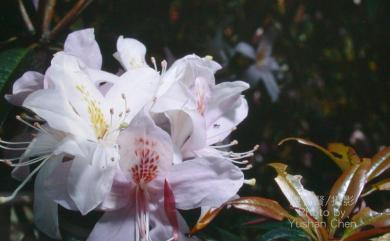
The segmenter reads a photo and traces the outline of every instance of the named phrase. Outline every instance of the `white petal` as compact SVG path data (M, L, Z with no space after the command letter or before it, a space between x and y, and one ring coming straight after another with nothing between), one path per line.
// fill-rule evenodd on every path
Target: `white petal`
M61 237L59 230L58 213L58 207L57 203L52 200L47 194L45 190L44 183L46 179L50 176L53 171L61 162L63 158L63 154L49 159L46 163L40 170L35 180L34 189L34 222L37 227L43 232L51 238L60 239Z
M205 115L206 121L206 125L209 126L213 123L219 118L227 112L234 108L238 107L233 105L241 96L241 92L242 92L250 87L247 83L240 81L235 81L233 82L224 82L217 85L212 89L212 94L207 107Z
M98 45L95 39L94 31L94 28L84 29L70 33L64 43L64 51L69 54L73 55L81 59L88 67L96 69L100 69L102 65L102 56Z
M244 96L240 96L240 98L231 106L230 110L227 111L221 116L208 126L207 131L207 145L211 145L224 140L236 127L240 123L245 119L248 113L248 104Z
M82 214L85 214L92 210L102 203L104 199L109 192L112 185L114 176L117 169L116 160L112 161L111 153L98 146L93 156L92 165L90 160L77 156L74 159L69 172L67 188L70 196Z
M247 43L243 42L240 42L236 45L235 50L235 51L253 60L257 59L256 58L256 54L255 51L253 47Z
M183 163L173 166L167 178L168 181L171 185L176 201L176 207L179 209L191 209L203 206L208 206L217 207L228 200L237 193L243 183L244 178L241 170L229 161L224 159L209 157L211 158L198 158L191 160L184 161Z
M143 67L147 64L145 62L146 48L141 42L135 39L129 38L123 38L123 36L120 36L117 41L117 51L114 55L114 56L121 64L126 70L129 70L141 67Z
M143 67L128 71L121 75L118 81L114 83L114 84L106 94L106 98L107 100L113 108L114 112L113 119L113 123L119 124L125 123L129 123L145 105L151 103L155 94L159 79L159 74L149 67ZM125 113L128 109L129 113Z
M6 94L5 97L9 102L15 105L20 106L28 95L35 91L43 88L44 76L41 74L37 72L31 71L29 71L25 73L24 72L23 76L16 80L13 85L12 94Z
M136 218L135 207L130 206L123 209L117 211L107 212L100 219L95 226L88 238L87 241L105 241L109 240L112 241L135 240L136 236L136 224L135 222Z
M173 150L171 140L168 134L160 128L156 126L150 116L141 111L129 125L129 127L122 131L119 136L117 142L119 146L120 154L120 163L123 171L128 171L133 164L137 164L140 158L135 155L135 150L139 149L148 148L151 152L155 152L159 156L159 160L157 164L159 173L163 172L172 165L173 157Z

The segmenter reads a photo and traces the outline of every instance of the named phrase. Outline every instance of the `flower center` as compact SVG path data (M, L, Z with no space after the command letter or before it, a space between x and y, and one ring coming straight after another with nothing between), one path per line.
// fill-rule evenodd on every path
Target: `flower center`
M96 135L97 140L103 139L106 134L108 131L109 126L106 122L105 116L104 115L96 100L89 94L83 85L77 85L76 87L78 91L82 94L85 101L87 102L89 118Z
M135 157L138 159L136 164L131 167L132 176L133 180L136 184L145 184L151 181L157 176L158 172L158 164L160 160L160 157L158 153L152 149L155 144L153 141L145 140L144 138L140 138L136 141L142 145L134 151Z
M209 86L208 88L207 83L204 79L200 78L197 78L195 81L195 89L194 89L196 100L196 104L197 112L203 116L206 110L207 104L209 97Z

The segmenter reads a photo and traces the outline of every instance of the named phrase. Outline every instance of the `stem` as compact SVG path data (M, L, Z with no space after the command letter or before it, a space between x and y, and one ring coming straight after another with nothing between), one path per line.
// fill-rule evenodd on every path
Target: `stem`
M22 0L18 0L19 9L23 20L28 30L31 34L33 34L35 33L35 29L29 16L27 12L23 2Z
M49 40L50 32L50 27L52 19L53 19L56 2L56 0L47 0L45 5L44 8L42 27L42 34L41 39L43 42L47 42Z
M71 24L77 17L93 0L79 0L73 7L60 21L54 28L49 35L47 40L51 40L57 36L63 29Z

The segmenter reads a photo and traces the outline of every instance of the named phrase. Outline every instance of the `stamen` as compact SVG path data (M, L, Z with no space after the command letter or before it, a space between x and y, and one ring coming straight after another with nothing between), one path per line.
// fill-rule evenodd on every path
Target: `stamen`
M51 155L44 155L46 156L41 156L30 160L25 162L12 164L11 162L10 166L14 167L18 167L27 166L37 163L45 159L49 156Z
M241 168L240 169L244 171L246 170L249 170L254 167L252 166L254 165L250 164L245 167Z
M227 148L238 144L238 141L236 140L231 141L229 144L223 145L214 145L211 147L219 149L222 148Z
M155 71L158 72L156 61L154 57L152 55L151 60L151 61L153 64Z
M0 197L0 204L2 204L10 201L16 197L16 196L19 192L27 183L40 169L46 162L51 156L51 155L48 157L37 166L24 180L14 191L10 196L2 197Z
M20 145L29 144L32 142L14 142L6 141L0 138L0 143L12 145Z
M33 125L32 125L26 121L19 115L17 115L16 118L17 120L30 127L38 131L40 131L40 129L36 127Z
M16 151L21 150L25 150L28 148L26 147L22 147L18 148L20 147L17 148L13 147L9 147L1 145L0 144L0 148L6 150L12 150Z
M166 73L167 69L167 65L168 65L166 60L163 60L161 63L162 71L161 75L162 73L162 75Z
M254 178L250 178L252 179L246 179L244 180L244 184L251 186L255 186L256 184L256 179Z
M43 127L37 122L34 122L34 126L38 128L48 134L49 134L48 130L47 130Z

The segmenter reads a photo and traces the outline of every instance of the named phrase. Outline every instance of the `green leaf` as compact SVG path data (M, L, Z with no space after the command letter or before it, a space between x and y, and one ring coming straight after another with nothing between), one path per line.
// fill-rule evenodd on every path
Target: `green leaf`
M16 69L20 63L30 50L27 48L13 48L15 49L10 49L0 52L0 92L2 92L4 87L6 87L9 80L9 79Z
M30 49L26 48L15 48L9 49L0 52L0 126L2 125L8 112L10 109L10 105L7 105L5 100L3 96L4 96L6 89L9 85L10 81L13 76L19 65L26 56Z
M306 240L310 240L305 233L301 230L293 228L289 228L283 227L282 228L278 228L271 230L260 236L257 240L260 241L271 241L283 238L284 240L301 241Z
M215 229L217 230L220 237L220 240L238 241L242 241L243 239L236 235L225 230L221 228L216 227L218 228Z

